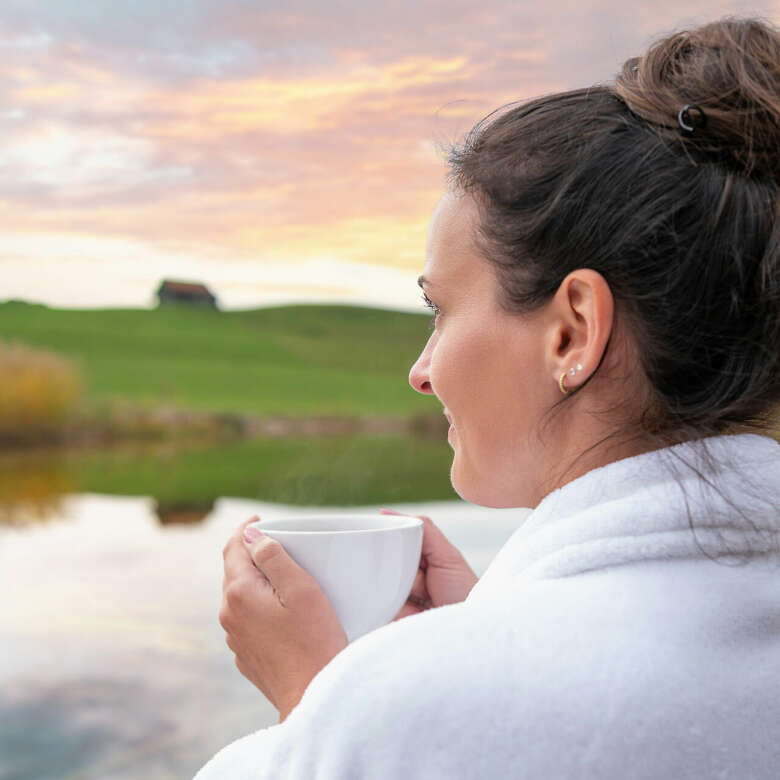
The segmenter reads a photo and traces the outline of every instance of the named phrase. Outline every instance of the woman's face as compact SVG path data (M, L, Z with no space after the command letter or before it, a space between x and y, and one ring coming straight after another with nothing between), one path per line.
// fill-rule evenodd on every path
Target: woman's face
M497 302L498 282L491 265L473 246L478 217L477 205L470 195L447 193L436 208L430 226L422 288L437 309L434 332L410 372L409 382L418 392L437 395L451 424L448 439L455 453L450 475L454 489L464 500L490 507L535 506L544 491L540 488L546 468L537 432L540 419L559 391L544 369L544 309L530 316L505 313Z

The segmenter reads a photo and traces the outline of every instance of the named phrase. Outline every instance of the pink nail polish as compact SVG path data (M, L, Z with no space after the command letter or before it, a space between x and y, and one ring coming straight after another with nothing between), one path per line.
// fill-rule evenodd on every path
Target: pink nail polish
M250 543L255 541L263 537L264 535L260 530L253 526L248 526L244 531L243 537L245 541Z

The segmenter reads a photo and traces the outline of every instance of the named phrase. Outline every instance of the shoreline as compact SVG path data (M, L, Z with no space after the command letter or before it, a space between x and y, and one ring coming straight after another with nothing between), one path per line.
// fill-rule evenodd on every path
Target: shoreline
M407 417L386 417L378 415L346 416L342 415L292 416L277 415L259 416L236 413L204 412L174 407L161 407L154 409L126 407L122 409L115 409L106 415L90 415L86 413L64 424L58 429L30 431L0 436L0 453L24 452L39 449L72 449L142 442L162 442L190 444L206 441L220 442L260 438L310 437L377 434L382 435L404 434L427 438L439 438L446 434L449 425L440 413L418 414Z

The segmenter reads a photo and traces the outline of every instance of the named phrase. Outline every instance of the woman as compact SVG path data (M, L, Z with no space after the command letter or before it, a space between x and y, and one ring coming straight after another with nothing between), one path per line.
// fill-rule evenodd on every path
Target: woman
M451 156L452 186L433 214L421 287L435 312L435 329L409 376L414 390L437 395L449 420L453 487L467 501L494 507L535 507L480 580L427 517L420 571L401 618L349 645L321 590L272 540L238 531L225 548L225 590L221 621L239 668L280 709L281 723L231 744L200 772L198 778L586 778L777 778L780 745L780 445L765 432L780 399L780 224L777 213L780 161L780 37L775 27L756 21L726 20L667 38L625 65L615 84L544 97L487 118Z

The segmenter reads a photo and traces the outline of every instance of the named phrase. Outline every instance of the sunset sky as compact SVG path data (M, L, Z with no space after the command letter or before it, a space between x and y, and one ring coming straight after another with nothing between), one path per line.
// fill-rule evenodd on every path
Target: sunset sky
M611 79L623 62L663 34L727 14L759 15L780 23L780 0L746 3L709 0L499 2L427 1L381 2L204 0L3 0L0 12L0 299L21 298L61 306L150 306L161 278L207 282L225 309L294 301L337 301L398 308L421 308L415 279L422 269L428 218L445 185L445 166L439 147L457 138L485 113L506 102Z

